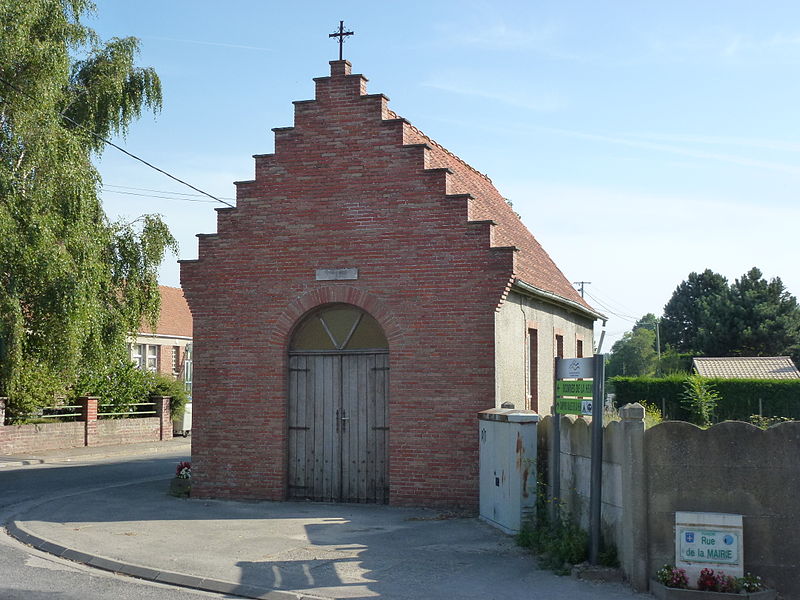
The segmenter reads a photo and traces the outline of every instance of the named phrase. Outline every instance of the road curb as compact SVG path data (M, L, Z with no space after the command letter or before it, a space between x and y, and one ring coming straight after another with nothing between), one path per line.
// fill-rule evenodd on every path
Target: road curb
M0 468L9 467L15 467L46 464L48 463L43 459L26 459L24 460L3 460L0 464Z
M330 600L329 598L262 587L242 584L167 571L163 571L87 553L60 545L45 539L25 529L19 521L13 517L5 523L5 530L8 535L20 542L46 553L91 567L144 580L186 588L231 595L258 600ZM135 482L124 485L136 485ZM92 492L81 492L73 495ZM17 519L22 517L17 515Z

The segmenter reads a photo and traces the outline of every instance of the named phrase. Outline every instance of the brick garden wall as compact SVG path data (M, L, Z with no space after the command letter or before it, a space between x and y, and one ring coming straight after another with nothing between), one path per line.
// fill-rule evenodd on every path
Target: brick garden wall
M160 440L160 420L157 416L147 418L123 419L114 419L98 421L97 426L97 435L94 445L99 446L125 444Z
M29 453L36 451L78 447L84 446L84 422L65 422L58 423L0 426L0 455Z
M168 397L150 397L155 404L156 417L97 420L97 411L98 399L93 397L79 398L82 416L80 421L68 422L57 422L40 424L4 425L0 418L0 455L29 453L39 451L89 446L117 445L171 439L172 427Z

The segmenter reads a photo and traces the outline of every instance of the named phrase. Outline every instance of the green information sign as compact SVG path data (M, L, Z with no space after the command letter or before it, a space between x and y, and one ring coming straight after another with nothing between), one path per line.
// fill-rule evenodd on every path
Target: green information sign
M593 380L572 380L574 381L556 380L556 393L557 397L572 396L581 397L587 399L591 399L593 395Z
M556 398L556 410L557 414L569 414L591 416L592 414L592 399L578 399Z

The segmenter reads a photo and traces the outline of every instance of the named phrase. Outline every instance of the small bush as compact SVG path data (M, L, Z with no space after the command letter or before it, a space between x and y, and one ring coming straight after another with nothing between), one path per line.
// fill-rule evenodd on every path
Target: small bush
M149 382L149 387L148 394L158 396L170 397L170 409L173 419L180 418L183 416L185 406L188 400L188 395L183 381L175 379L167 375L156 373L150 373L148 378Z
M560 519L553 521L550 516L551 501L547 499L545 490L540 486L537 497L536 518L525 522L520 533L517 537L518 544L531 550L536 554L540 565L560 575L565 575L569 574L571 566L585 561L588 553L588 534L577 525L566 512L562 512Z
M645 409L645 428L647 429L656 425L657 425L663 421L663 417L660 409L654 403L642 402Z
M765 430L777 424L791 421L792 419L785 417L781 417L775 416L769 417L757 415L752 415L746 420L750 423L760 428Z
M126 357L122 357L96 369L82 373L71 393L71 402L82 396L96 396L100 398L100 403L111 405L107 412L126 411L134 404L147 401L151 385L150 374L140 370Z
M716 408L720 400L720 395L716 391L713 385L707 380L697 375L692 375L686 379L682 396L682 404L689 413L691 422L703 427L709 427Z

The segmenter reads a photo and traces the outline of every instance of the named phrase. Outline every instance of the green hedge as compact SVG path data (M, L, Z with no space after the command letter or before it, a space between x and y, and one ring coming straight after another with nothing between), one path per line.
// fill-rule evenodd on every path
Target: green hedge
M785 417L793 419L800 419L800 380L724 379L711 379L707 379L720 394L721 398L715 414L716 420L746 420L752 415L760 414L759 400L761 407L761 413L765 416ZM609 379L615 394L615 402L618 407L629 403L647 401L662 409L666 418L674 420L688 420L689 414L681 405L681 396L683 392L686 375L674 375L660 378L640 377L616 377Z

